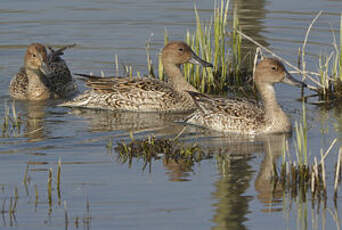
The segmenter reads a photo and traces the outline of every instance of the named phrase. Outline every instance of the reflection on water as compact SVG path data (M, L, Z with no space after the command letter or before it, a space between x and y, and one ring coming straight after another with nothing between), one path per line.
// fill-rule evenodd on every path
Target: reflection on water
M41 141L47 138L46 133L44 129L44 124L45 112L46 106L44 102L40 103L31 103L29 102L25 104L23 108L24 108L22 112L25 114L24 127L24 137L30 138L29 139L29 141L36 142Z
M258 194L257 197L260 201L265 204L266 208L268 208L263 211L281 211L281 208L276 209L272 209L272 203L277 205L278 201L282 197L283 193L281 186L274 186L272 180L274 177L274 167L277 165L278 159L284 152L286 142L288 137L285 135L273 135L275 136L270 136L265 140L264 145L264 156L259 168L259 171L255 180L255 188Z
M254 172L248 162L252 157L249 155L241 157L224 159L219 164L220 178L215 183L216 191L212 194L216 201L214 205L215 209L215 213L212 220L217 224L213 229L246 229L244 224L247 220L247 215L249 212L249 201L253 198L244 194L248 188Z
M177 160L168 159L170 160L163 159L163 164L164 168L168 171L166 173L169 177L169 181L179 181L177 182L183 181L187 181L191 180L190 177L191 174L189 173L193 172L193 170L192 165L188 165L190 164L186 161L184 160Z
M178 133L183 129L173 123L176 121L183 121L187 114L146 113L126 112L118 112L103 110L79 109L72 109L71 112L72 114L80 117L87 120L88 124L88 130L91 132L111 131L118 130L134 132L156 132L159 134L169 135L173 135Z
M255 155L261 152L263 155L263 159L260 165L257 173L257 177L254 182L254 186L257 192L257 199L267 207L269 206L282 196L282 191L273 191L272 179L274 171L273 167L276 162L278 157L282 154L285 141L287 137L286 135L269 135L260 138L255 142L247 143L228 143L234 147L225 149L228 151L220 153L217 158L218 168L220 176L215 183L216 191L212 194L217 201L215 204L216 212L213 220L217 225L213 229L246 229L244 222L247 221L247 215L251 212L249 204L253 197L244 194L250 186L254 171L250 164ZM275 209L274 211L279 211L282 209ZM268 212L273 210L267 209ZM260 145L262 142L262 148Z
M236 10L236 13L240 24L240 28L246 35L251 36L255 40L267 48L269 44L266 37L263 34L265 28L264 21L267 11L265 7L267 0L251 0L247 1L241 0L234 0L232 4L232 9ZM256 47L255 44L247 40L243 39L242 42L243 51L245 54L249 52L253 59L254 56L254 51Z

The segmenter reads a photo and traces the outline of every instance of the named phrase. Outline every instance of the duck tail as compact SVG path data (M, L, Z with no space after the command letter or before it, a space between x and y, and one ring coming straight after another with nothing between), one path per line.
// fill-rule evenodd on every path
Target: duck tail
M96 80L105 81L110 81L116 78L119 78L115 76L97 76L88 74L74 73L72 74L78 76L81 78L77 78L83 81L98 81Z
M87 107L88 103L89 104L91 97L89 96L89 92L86 92L82 94L72 99L73 100L66 101L57 105L57 106L62 107Z
M56 50L55 51L52 47L48 46L48 48L50 51L49 58L51 61L56 60L59 58L60 58L60 56L64 55L64 51L67 49L72 48L76 46L76 43L72 44L63 46L60 48Z

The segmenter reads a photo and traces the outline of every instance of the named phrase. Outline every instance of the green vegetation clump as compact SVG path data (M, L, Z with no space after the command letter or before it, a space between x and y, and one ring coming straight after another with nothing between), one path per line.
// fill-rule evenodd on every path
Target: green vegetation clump
M158 138L153 136L142 140L133 140L127 144L122 141L118 143L115 149L119 154L118 156L118 160L123 163L128 162L129 166L131 166L133 158L142 159L144 163L143 170L148 166L151 168L152 160L158 160L162 159L167 161L170 160L174 160L175 162L182 161L182 163L186 162L187 165L192 166L195 162L199 162L203 160L212 158L212 154L202 151L200 147L196 144L185 144L180 142L176 139Z

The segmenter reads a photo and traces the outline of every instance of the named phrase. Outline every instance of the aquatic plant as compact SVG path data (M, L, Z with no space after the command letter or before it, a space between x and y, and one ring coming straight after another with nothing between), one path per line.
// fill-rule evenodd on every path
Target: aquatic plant
M283 191L291 194L292 198L296 198L299 197L299 200L305 202L308 194L311 194L311 198L312 202L323 200L326 202L327 198L327 179L325 162L326 158L333 148L338 139L335 138L325 152L320 148L320 160L318 160L316 156L311 160L308 148L308 132L305 103L303 101L302 106L302 118L300 123L296 122L295 125L295 142L294 142L296 154L296 160L292 161L286 158L290 155L287 141L285 140L283 147L283 156L279 171L279 173L275 162L274 164L273 181L274 190L277 186L281 186ZM341 176L341 169L340 165L341 161L342 148L340 148L335 170L334 187L334 200L336 204L338 186Z
M303 101L302 106L302 122L298 124L297 120L295 123L296 143L295 142L296 150L296 154L298 165L302 167L306 167L308 164L308 138L307 133L308 129L307 125L306 110L305 104Z
M3 117L2 128L2 135L3 137L16 136L20 135L21 131L22 119L20 114L17 114L15 106L15 102L13 102L11 108L5 103L5 113Z
M181 161L185 161L188 166L192 166L195 162L199 162L202 160L212 158L212 155L201 150L201 148L196 144L189 144L187 145L178 141L177 139L157 138L153 136L150 136L142 140L136 140L131 137L131 142L127 144L122 141L117 143L115 150L119 153L118 160L122 163L128 163L129 167L131 167L134 158L143 160L143 169L144 171L148 165L151 172L152 160L158 160L163 159L167 161L172 160L176 162Z
M325 164L325 159L331 151L337 140L336 137L331 143L327 150L324 152L322 148L320 151L320 161L315 156L313 160L309 160L307 146L307 136L305 128L297 128L302 126L297 126L296 131L296 143L295 141L297 159L293 161L286 159L288 152L287 143L284 144L284 151L279 174L276 165L274 165L274 182L273 186L275 187L281 185L283 191L288 192L295 198L299 195L300 200L306 201L307 193L311 191L311 198L314 202L315 200L319 201L322 199L327 200L327 188ZM341 175L341 171L338 163L337 162L335 177L335 185L336 189L333 197L337 197L337 186L339 179L338 179Z

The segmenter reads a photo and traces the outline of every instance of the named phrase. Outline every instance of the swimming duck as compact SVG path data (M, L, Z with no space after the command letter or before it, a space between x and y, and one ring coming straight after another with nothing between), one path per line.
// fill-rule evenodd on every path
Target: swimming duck
M272 58L266 58L257 65L254 77L255 84L261 97L262 105L247 100L236 98L213 98L197 92L188 92L192 97L198 108L197 110L186 119L187 123L203 126L217 131L244 134L279 133L291 132L291 122L276 100L275 91L273 85L276 83L281 82L296 86L306 86L305 83L299 81L293 78L286 70L284 66L279 60Z
M181 72L180 65L185 63L200 64L205 67L213 67L211 64L199 58L186 43L179 41L169 42L162 50L162 62L164 70L168 77L168 82L164 82L156 79L148 78L139 78L131 79L123 77L99 77L80 74L80 76L85 77L86 85L89 89L75 98L60 105L61 106L90 108L101 109L107 109L117 111L152 112L189 112L195 109L195 104L191 97L186 91L197 91L193 86L188 83Z
M71 46L65 46L57 50L56 51L50 48L50 53L48 53L45 47L39 43L32 43L27 49L24 60L24 65L10 82L9 91L10 95L15 99L30 100L45 100L51 98L66 98L70 97L78 92L78 88L74 81L68 68L64 60L59 56L63 55L63 51Z

